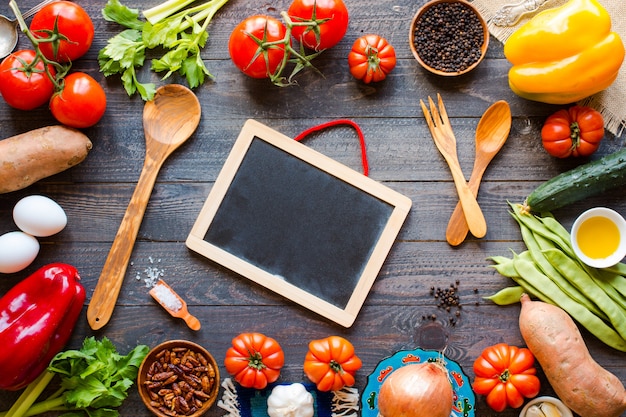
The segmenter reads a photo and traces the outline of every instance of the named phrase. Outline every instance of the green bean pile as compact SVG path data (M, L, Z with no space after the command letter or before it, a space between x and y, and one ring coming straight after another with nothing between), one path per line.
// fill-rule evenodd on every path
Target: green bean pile
M512 209L511 213L519 225L527 250L519 254L513 253L513 257L495 256L488 259L495 262L494 268L501 274L514 280L518 286L507 287L486 298L501 306L518 302L521 294L525 292L545 302L558 306L567 312L575 320L604 343L618 350L626 352L626 264L620 263L612 267L599 269L587 266L574 254L570 241L570 234L555 218L548 214L541 217L521 212L522 205L509 203Z

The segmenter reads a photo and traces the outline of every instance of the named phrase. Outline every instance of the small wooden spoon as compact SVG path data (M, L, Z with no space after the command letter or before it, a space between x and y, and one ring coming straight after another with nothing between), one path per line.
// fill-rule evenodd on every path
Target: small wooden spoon
M196 331L201 328L201 323L197 318L189 313L186 302L168 285L163 280L159 280L155 286L148 292L171 316L183 319L189 328ZM170 299L167 300L162 298L161 294L166 294L170 297L175 297L179 304L174 309Z
M505 143L508 137L510 131L512 119L510 107L506 101L500 100L489 107L482 116L478 124L475 135L476 139L476 154L472 173L468 185L472 193L477 196L479 186L486 168ZM462 243L466 237L469 229L463 211L461 204L458 203L449 221L446 232L446 239L450 245L456 246Z
M164 85L157 90L154 99L145 104L143 112L143 122L146 144L146 155L141 173L136 187L110 250L87 310L87 316L90 327L94 330L98 330L108 323L113 312L142 220L159 171L168 156L191 136L199 124L201 113L200 103L194 93L183 85Z

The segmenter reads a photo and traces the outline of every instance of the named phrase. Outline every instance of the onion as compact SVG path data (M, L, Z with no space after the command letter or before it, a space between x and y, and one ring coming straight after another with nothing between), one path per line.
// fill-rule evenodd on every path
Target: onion
M452 411L453 399L453 392L446 368L439 362L425 362L423 363L406 365L392 372L385 380L380 389L378 399L379 414L384 417L449 417Z

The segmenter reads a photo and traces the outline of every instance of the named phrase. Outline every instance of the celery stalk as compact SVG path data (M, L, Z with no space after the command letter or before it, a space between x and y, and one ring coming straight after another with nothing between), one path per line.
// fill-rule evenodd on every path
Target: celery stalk
M45 371L27 386L18 399L6 413L0 413L0 416L5 417L16 417L25 416L27 411L47 386L54 376L53 372Z
M144 11L143 12L144 17L153 25L176 12L180 10L191 3L196 0L168 0L160 4Z

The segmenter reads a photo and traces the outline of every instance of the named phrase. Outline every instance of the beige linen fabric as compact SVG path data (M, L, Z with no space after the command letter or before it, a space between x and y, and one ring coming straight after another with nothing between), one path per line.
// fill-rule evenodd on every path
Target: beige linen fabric
M600 111L604 115L606 129L619 137L626 128L626 67L624 63L616 80L609 88L595 95L584 100L578 104L588 105ZM534 16L538 12L564 4L568 0L549 0L540 7L538 11L524 15L514 27L498 27L490 21L496 13L503 5L518 3L522 0L473 0L472 2L488 22L490 33L497 39L503 42L518 28ZM624 0L599 0L602 5L610 14L612 21L612 27L620 36L622 41L626 43L626 7L624 7Z

